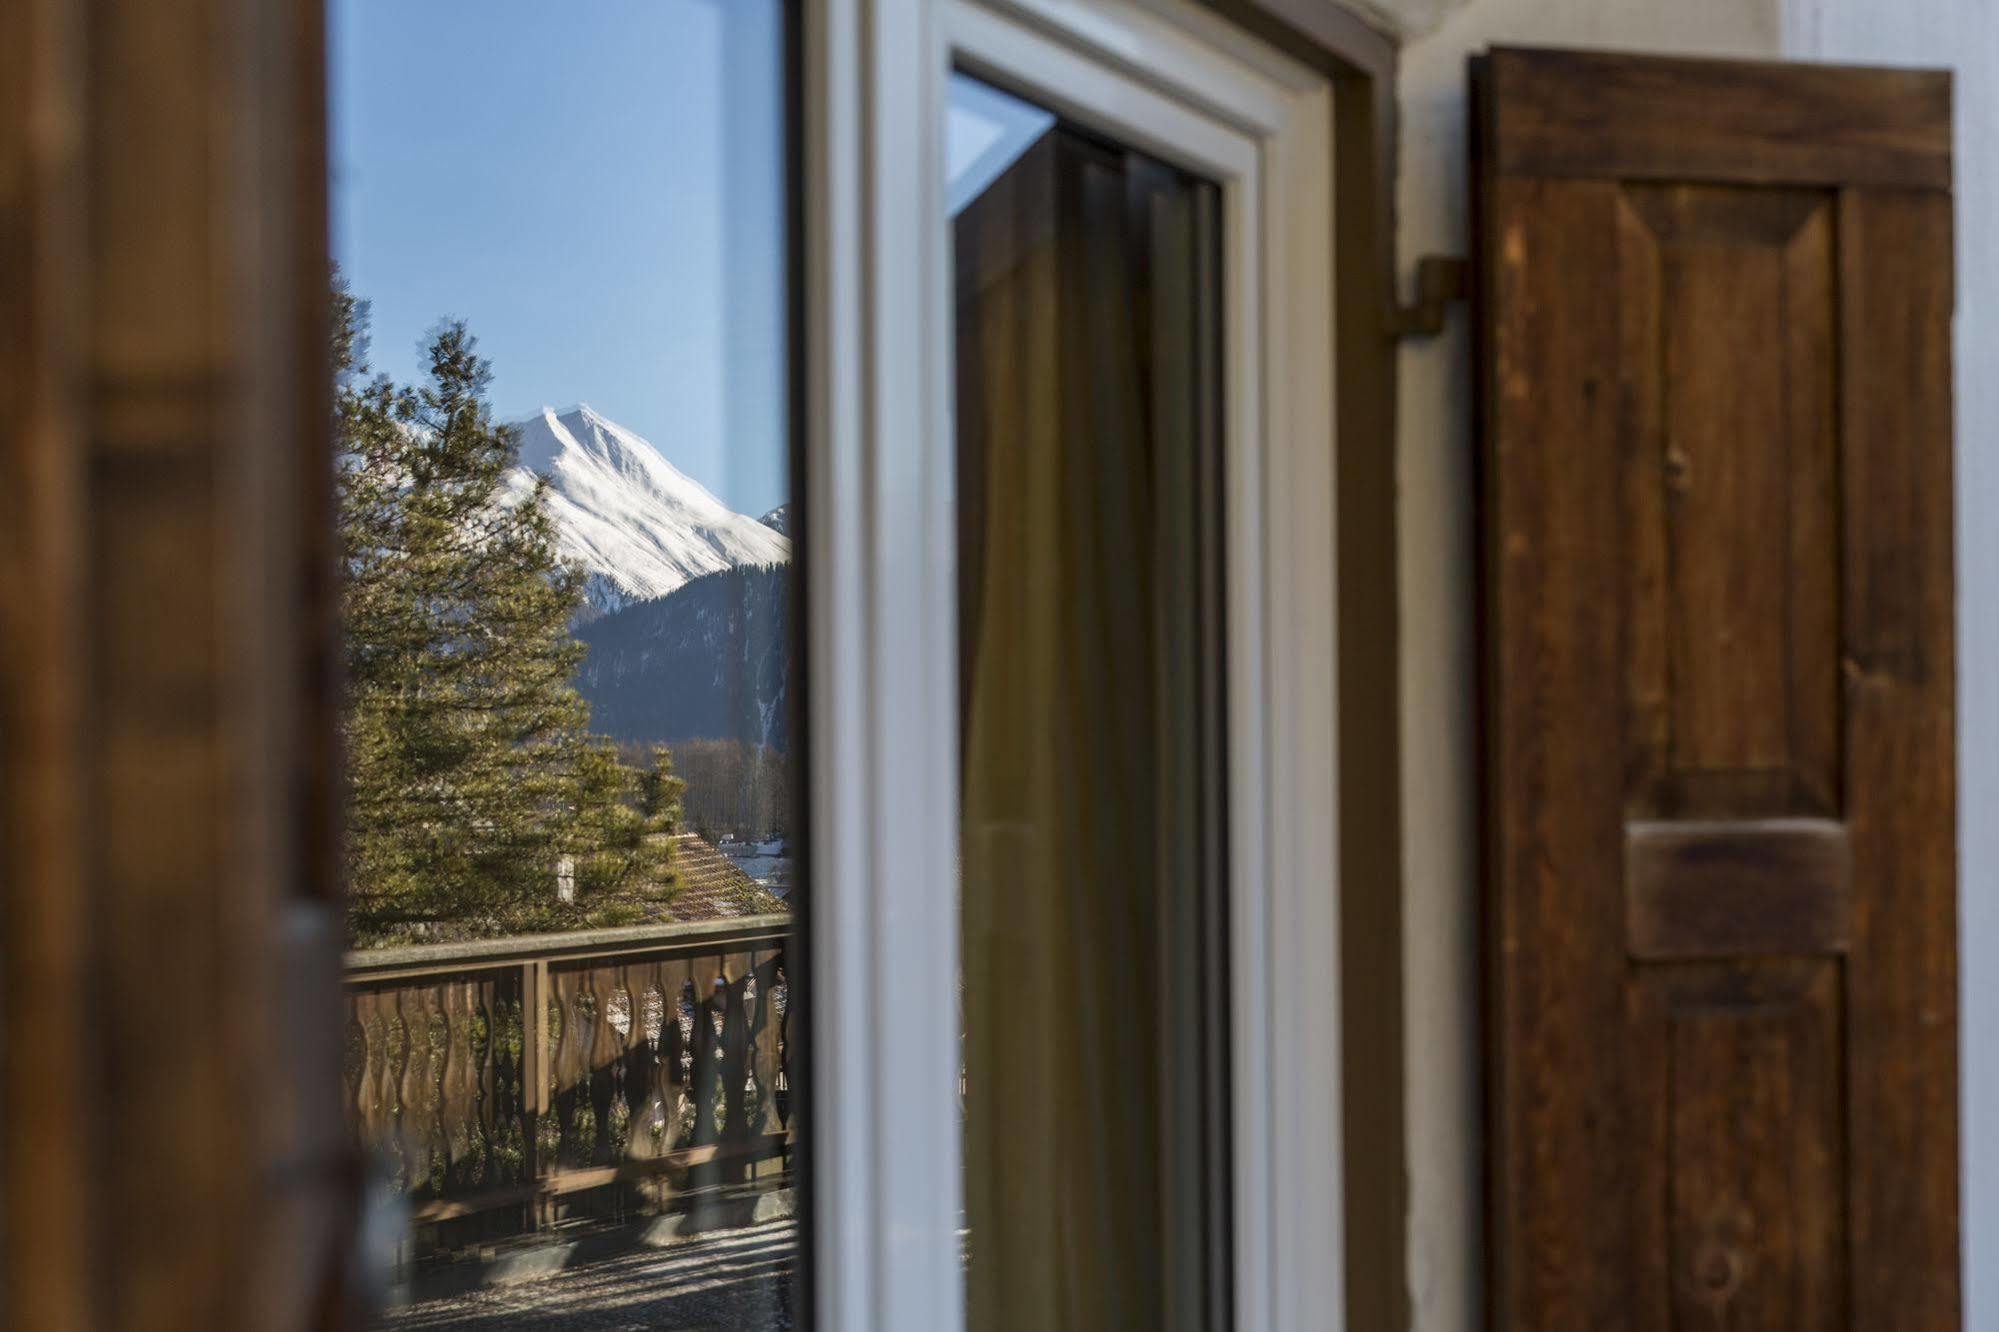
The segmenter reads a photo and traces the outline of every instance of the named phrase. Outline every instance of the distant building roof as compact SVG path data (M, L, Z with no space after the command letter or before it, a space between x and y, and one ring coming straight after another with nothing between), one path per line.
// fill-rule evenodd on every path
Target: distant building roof
M696 834L684 833L675 835L675 874L679 885L667 909L672 920L695 921L784 913L788 910L785 902L746 874L734 862Z

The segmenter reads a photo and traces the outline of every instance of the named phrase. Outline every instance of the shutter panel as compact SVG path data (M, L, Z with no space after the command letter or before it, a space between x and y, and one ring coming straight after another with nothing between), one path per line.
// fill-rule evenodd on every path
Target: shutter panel
M1504 50L1474 65L1482 356L1491 1302L1495 1328L1938 1329L1958 1326L1952 533L1950 101L1947 75Z
M323 16L318 0L0 0L0 1114L0 1324L22 1329L255 1330L341 1326L359 1170L339 1108L341 1042L333 618L335 610L323 139Z

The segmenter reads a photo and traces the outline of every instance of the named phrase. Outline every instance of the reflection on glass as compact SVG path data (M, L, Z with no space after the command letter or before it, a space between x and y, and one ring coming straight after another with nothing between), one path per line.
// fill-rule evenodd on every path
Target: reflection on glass
M1227 1326L1228 1299L1222 769L1217 189L962 76L954 82L947 162L953 183L963 748L963 924L969 1327L986 1329L1188 1329Z
M518 1327L776 1328L793 1326L792 1157L798 1133L788 953L793 890L788 335L783 0L652 0L579 6L482 0L333 0L334 282L348 775L347 1110L378 1164L377 1207L394 1221L384 1325L428 1329Z

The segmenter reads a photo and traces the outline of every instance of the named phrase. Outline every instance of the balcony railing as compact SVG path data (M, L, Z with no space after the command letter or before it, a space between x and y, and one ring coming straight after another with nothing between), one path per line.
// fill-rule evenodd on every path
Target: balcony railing
M792 1140L785 946L791 919L777 915L354 952L346 963L346 1080L350 1113L363 1140L385 1158L412 1210L417 1258L585 1219L615 1222L657 1215L700 1218L733 1215L763 1192L788 1181Z

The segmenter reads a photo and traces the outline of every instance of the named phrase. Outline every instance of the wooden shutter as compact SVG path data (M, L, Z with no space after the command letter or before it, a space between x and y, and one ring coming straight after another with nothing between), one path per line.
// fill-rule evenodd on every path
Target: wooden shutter
M20 1329L294 1329L338 1321L356 1172L338 1110L340 1017L331 637L332 544L322 26L318 0L0 0L0 1323Z
M1510 1329L1938 1329L1958 1326L1952 531L1950 94L1947 75L1504 50L1475 65L1482 363L1491 1296L1494 1327Z

